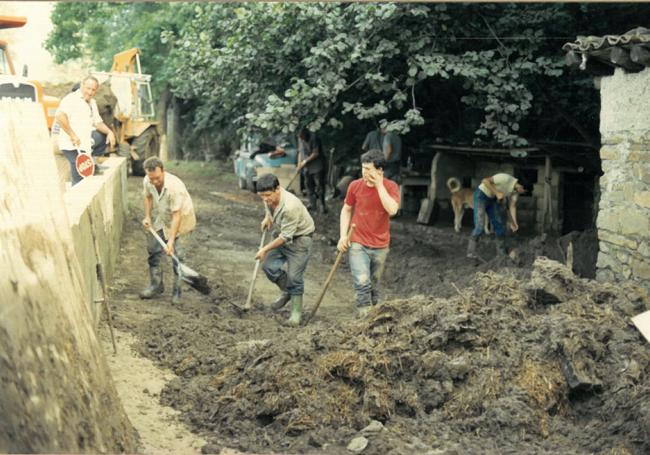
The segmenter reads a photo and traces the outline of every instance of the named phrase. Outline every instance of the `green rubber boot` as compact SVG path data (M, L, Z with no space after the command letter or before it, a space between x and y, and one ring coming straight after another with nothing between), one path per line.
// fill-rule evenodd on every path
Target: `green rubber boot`
M287 322L290 325L296 327L300 325L301 319L302 308L303 300L303 295L292 295L291 297L292 309L290 317Z

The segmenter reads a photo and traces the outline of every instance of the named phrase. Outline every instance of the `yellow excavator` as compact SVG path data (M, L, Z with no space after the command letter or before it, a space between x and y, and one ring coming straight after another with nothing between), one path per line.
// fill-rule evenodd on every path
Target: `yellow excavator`
M22 76L17 75L10 55L8 43L0 39L0 99L4 98L30 100L38 103L42 105L48 129L52 128L56 111L59 104L59 99L52 96L44 95L43 90L43 86L37 81L28 79L27 74L27 66L24 67ZM8 16L0 16L0 29L19 28L24 26L28 20L24 17Z
M129 157L132 175L144 175L143 163L146 158L160 155L160 139L159 122L155 121L154 104L150 84L151 76L142 73L140 63L140 51L136 47L114 55L112 68L110 72L96 72L92 73L102 84L96 96L99 111L105 124L113 128L116 134L120 155ZM110 93L103 89L106 81L110 87Z

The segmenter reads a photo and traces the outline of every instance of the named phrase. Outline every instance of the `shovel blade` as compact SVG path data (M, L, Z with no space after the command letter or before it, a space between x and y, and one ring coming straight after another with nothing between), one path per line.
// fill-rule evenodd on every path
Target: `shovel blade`
M211 291L207 278L203 276L186 265L179 262L177 265L177 270L181 279L186 283L199 292L206 295L209 295Z
M183 277L186 277L195 278L200 276L200 274L192 269L186 265L179 262L178 266L178 270L179 274Z

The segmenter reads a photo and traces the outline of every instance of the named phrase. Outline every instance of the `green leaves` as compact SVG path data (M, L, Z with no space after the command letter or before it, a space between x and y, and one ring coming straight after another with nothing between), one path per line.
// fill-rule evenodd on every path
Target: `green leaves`
M133 46L142 48L145 70L153 74L156 84L168 84L176 96L184 100L185 118L197 134L231 126L290 131L307 124L311 129L357 127L364 119L385 120L397 131L455 140L491 142L507 146L525 143L524 137L540 132L540 118L549 130L557 130L558 117L547 115L553 105L578 112L584 117L584 108L568 102L569 85L583 82L565 77L559 41L551 39L577 29L575 4L335 3L136 3L56 3L52 16L55 27L46 45L60 61L84 55L93 57L99 67L108 68L113 54ZM609 16L595 13L599 5L590 5L579 13L586 23L595 16L603 28ZM427 128L418 129L426 120Z

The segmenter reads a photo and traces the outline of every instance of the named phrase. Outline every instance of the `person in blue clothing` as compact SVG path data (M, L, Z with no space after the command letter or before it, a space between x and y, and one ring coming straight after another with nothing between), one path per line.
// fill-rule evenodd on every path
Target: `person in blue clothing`
M500 173L484 178L474 193L473 199L474 207L474 227L467 247L467 258L477 258L476 252L478 241L484 229L486 215L494 229L496 240L496 251L497 257L505 257L507 253L505 242L505 227L500 211L499 202L509 196L509 207L510 227L513 232L517 231L519 227L517 223L516 210L517 195L525 193L525 189L518 179L506 173Z

